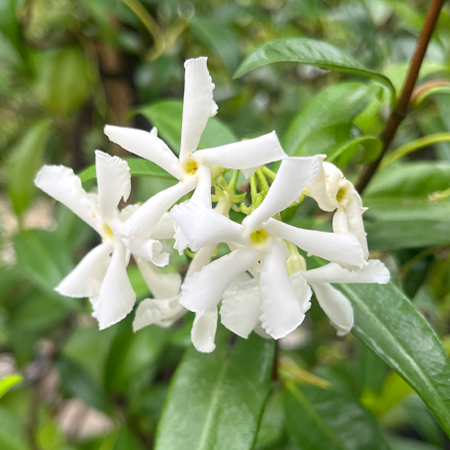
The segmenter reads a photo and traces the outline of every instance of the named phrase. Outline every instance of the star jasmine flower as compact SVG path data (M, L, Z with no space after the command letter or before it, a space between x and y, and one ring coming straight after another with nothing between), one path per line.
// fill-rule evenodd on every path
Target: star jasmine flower
M99 322L100 329L108 327L124 318L133 308L136 298L126 271L130 256L130 252L123 241L114 234L126 217L130 216L132 209L126 207L120 214L117 208L121 199L128 200L131 187L131 179L128 164L119 158L96 150L96 168L98 188L98 194L89 194L83 189L80 178L74 174L72 169L62 166L44 166L37 175L35 181L36 186L69 208L96 231L103 241L88 253L70 273L61 282L55 289L62 295L81 298L88 297L93 305L94 315ZM162 252L162 245L159 241L151 239L136 247L134 254L161 266L168 264L168 254Z
M343 174L334 164L322 161L327 155L317 155L320 162L319 172L315 180L307 186L310 196L316 200L320 208L325 211L336 211L333 217L333 231L337 233L352 233L357 237L363 249L366 261L368 257L368 251L366 235L363 222L362 215L367 209L363 207L361 198L351 182L346 179Z
M160 192L151 198L121 226L120 235L135 239L144 239L148 238L162 215L184 195L195 189L191 201L211 208L211 166L218 166L228 169L254 169L260 166L280 159L285 156L275 132L253 139L204 150L196 150L201 136L209 118L217 113L217 106L213 99L214 86L206 65L207 57L196 58L185 61L185 86L183 106L180 155L178 159L165 143L154 134L142 130L107 125L104 132L112 142L135 154L155 163L179 180L176 185ZM178 235L177 249L183 249L187 244L183 236Z
M301 310L305 313L310 309L311 286L320 306L330 320L331 324L337 329L338 336L342 336L350 332L354 321L353 309L347 297L329 283L371 283L386 284L390 278L389 272L382 262L378 260L369 260L367 265L361 270L351 272L334 263L330 263L321 267L306 271L297 271L289 277L290 284L298 299ZM222 324L240 337L247 338L252 331L258 330L263 306L263 302L257 280L253 278L233 285L228 288L223 297L220 312Z
M221 298L232 281L240 274L250 270L259 280L262 312L260 316L262 327L267 333L276 339L286 336L302 322L305 316L300 302L290 284L286 267L286 261L289 254L285 241L291 242L311 254L319 256L352 270L360 269L366 265L361 247L356 237L349 233L338 234L299 229L271 218L276 214L290 206L300 195L305 187L314 180L319 169L318 158L291 158L287 157L283 159L275 179L266 196L259 207L244 219L242 225L236 223L210 209L198 204L186 203L174 207L170 213L188 239L191 250L196 251L204 246L226 242L230 247L231 253L220 258L207 265L200 271L187 278L182 286L181 305L194 312L214 312ZM303 294L306 298L311 295L309 290L305 289Z

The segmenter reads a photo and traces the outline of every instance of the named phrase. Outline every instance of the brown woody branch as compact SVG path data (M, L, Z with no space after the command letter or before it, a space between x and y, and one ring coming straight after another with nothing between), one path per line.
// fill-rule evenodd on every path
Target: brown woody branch
M410 101L428 45L436 25L445 0L432 0L425 19L424 25L420 33L414 53L412 57L406 79L396 106L389 117L380 138L383 144L383 148L379 158L368 166L362 175L356 187L359 192L362 193L377 170L381 162L394 138L399 126L409 112Z

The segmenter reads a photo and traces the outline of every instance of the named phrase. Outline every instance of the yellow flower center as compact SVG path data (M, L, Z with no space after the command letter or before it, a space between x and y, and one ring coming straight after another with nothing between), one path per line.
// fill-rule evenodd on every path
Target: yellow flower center
M250 235L250 239L252 243L258 245L262 245L266 243L270 236L265 230L261 229L255 231Z
M339 204L345 203L347 199L347 188L345 187L343 187L339 189L336 195L336 199Z
M112 240L114 236L114 234L112 230L108 225L104 224L103 227L104 232L106 236L109 240Z
M185 173L192 176L193 175L195 175L198 169L198 165L193 159L189 159L185 162L184 167L184 169Z

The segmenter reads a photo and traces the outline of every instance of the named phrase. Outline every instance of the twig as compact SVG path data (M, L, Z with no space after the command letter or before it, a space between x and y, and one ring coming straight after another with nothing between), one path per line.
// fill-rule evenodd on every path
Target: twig
M413 55L402 91L398 100L396 108L392 112L387 121L384 129L380 136L383 146L382 152L378 159L370 164L363 173L356 187L359 192L362 193L377 170L382 160L395 136L399 126L409 112L410 99L414 89L425 54L445 0L433 0L428 10L423 27L420 33L415 50Z

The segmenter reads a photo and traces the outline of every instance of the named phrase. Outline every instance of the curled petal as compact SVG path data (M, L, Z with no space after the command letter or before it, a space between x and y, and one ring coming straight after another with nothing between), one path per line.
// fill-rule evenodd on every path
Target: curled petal
M275 339L279 339L287 335L299 326L305 318L302 307L293 290L290 284L286 268L286 263L285 244L279 241L273 240L269 251L265 254L262 271L260 277L260 285L261 307L262 313L260 319L262 328L271 336Z
M175 223L173 219L167 211L163 215L152 232L150 238L158 240L167 239L171 239L174 237L175 227Z
M181 288L182 292L182 296L180 302L184 307L193 312L211 312L215 311L218 304L228 286L230 285L234 278L248 269L253 266L260 256L260 252L238 249L222 257L203 267L201 271L193 273L190 277L187 278Z
M211 197L211 170L209 166L201 165L198 169L197 175L198 183L195 189L190 201L194 203L202 205L210 209L212 208Z
M274 235L293 243L310 254L316 255L333 262L337 263L341 266L353 270L360 269L366 265L362 249L356 237L351 234L339 234L301 229L292 226L270 218L265 226L265 230Z
M152 293L155 299L168 299L180 295L181 277L178 273L168 273L166 274L152 264L139 258L137 263L145 282Z
M185 181L177 183L176 185L160 192L148 200L134 213L126 221L118 231L117 234L122 237L137 239L148 239L155 229L166 211L177 201L184 195L192 190L195 186L197 181L193 178L190 178Z
M208 119L216 114L218 108L213 99L213 95L214 85L207 68L207 57L201 57L194 59L190 59L185 62L185 83L183 103L182 131L181 138L180 161L183 161L189 154L197 149L201 136L206 126Z
M94 311L93 316L98 320L100 329L104 329L118 322L127 316L132 310L136 300L136 295L132 287L126 271L127 259L127 252L126 248L123 244L116 242L114 246L114 250L111 261L103 281L99 297L91 299L94 306Z
M348 204L346 210L347 217L348 221L348 228L349 232L355 235L360 243L363 250L364 256L366 260L369 255L366 234L362 217L362 212L363 208L361 208L358 201L359 196L356 192L358 198L354 197L352 199Z
M115 216L121 197L125 202L131 193L131 179L130 170L128 164L117 156L113 157L101 151L95 150L96 160L96 172L98 188L98 196L100 212L105 223Z
M323 161L326 155L316 155L319 162L319 170L315 180L310 183L307 187L312 198L314 198L322 210L331 212L338 207L338 202L336 198L338 192L340 188L340 184L344 178L342 172L333 164Z
M175 296L175 297L163 299L143 299L138 305L133 323L133 329L135 332L149 325L155 324L164 327L168 327L185 314L186 310L179 303L179 295Z
M231 242L242 245L246 245L248 241L245 235L243 226L236 223L215 211L204 206L190 202L186 202L173 208L170 213L188 240L190 248L195 252L202 247L223 242Z
M134 128L105 125L104 132L110 141L116 143L126 150L134 154L150 161L156 164L178 179L180 179L181 173L179 166L177 157L162 140L150 132Z
M205 266L211 262L212 256L216 248L215 244L203 247L198 251L196 253L189 266L186 276L187 277L191 276L192 274L201 270Z
M358 271L349 271L341 267L337 264L331 263L318 268L306 271L303 275L309 283L314 283L318 282L327 283L371 283L386 284L390 278L390 274L388 270L382 262L378 260L369 260L367 265L362 269Z
M217 310L213 312L206 312L196 313L191 332L191 340L195 348L199 351L205 353L210 353L215 349L215 345L214 341L216 332L218 315Z
M301 306L302 310L304 314L310 309L311 305L310 299L311 301L312 292L305 278L305 272L299 271L291 275L289 278L292 288Z
M95 296L100 293L103 280L111 260L110 255L113 249L112 244L107 243L99 245L90 251L66 277L61 282L54 290L65 296L82 298Z
M270 188L268 193L259 207L244 220L243 224L246 228L248 233L252 233L261 227L263 223L277 213L289 207L293 202L297 200L308 183L310 183L315 177L319 168L319 164L316 157L301 158L289 157L285 157L282 161L276 177Z
M169 253L163 251L163 245L158 240L150 239L144 240L136 239L132 239L122 238L121 240L125 246L129 249L133 256L137 258L141 258L154 264L159 267L164 267L168 265L170 257Z
M222 167L230 169L249 169L273 162L281 159L286 156L277 137L275 131L257 138L251 139L230 144L215 148L197 151L193 157L197 163Z
M327 283L311 283L315 294L320 306L330 320L332 324L337 330L337 335L342 336L350 332L350 331L353 326L354 320L353 309L348 299L339 291Z
M261 314L260 303L260 296L258 284L253 282L253 287L245 287L246 282L230 286L224 294L222 304L220 311L221 319L222 324L240 337L247 338L258 323Z
M75 175L72 169L62 166L44 166L37 175L35 181L35 185L40 189L69 208L84 221L99 233L102 233L101 224L101 219L99 213L89 198L87 193L82 187L81 181L79 177Z

